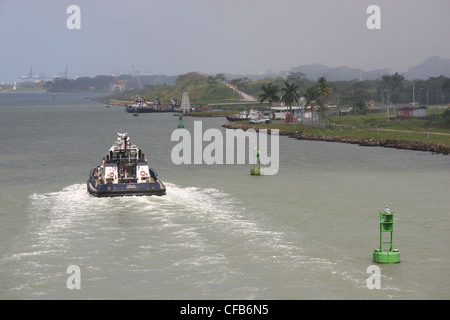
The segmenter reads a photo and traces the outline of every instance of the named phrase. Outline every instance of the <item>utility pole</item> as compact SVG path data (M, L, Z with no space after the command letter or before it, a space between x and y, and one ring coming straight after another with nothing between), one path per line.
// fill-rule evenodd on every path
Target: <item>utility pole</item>
M338 103L338 121L340 125L340 120L341 114L339 100L340 96L341 95L337 94L338 100L337 105Z
M387 121L390 122L390 111L389 104L388 102L387 109Z

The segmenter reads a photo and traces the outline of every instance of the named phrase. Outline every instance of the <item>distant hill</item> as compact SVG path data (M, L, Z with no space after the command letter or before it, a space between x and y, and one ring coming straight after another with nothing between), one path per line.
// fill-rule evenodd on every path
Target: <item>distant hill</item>
M291 72L302 72L307 75L305 76L312 80L316 80L320 77L325 77L329 81L334 81L341 80L345 81L354 80L373 80L379 78L381 75L393 73L393 71L389 69L382 69L370 71L365 71L361 69L342 66L333 68L320 64L313 64L309 65L305 65L291 68L289 71L285 71L275 72L271 71L263 74L226 74L227 79L239 78L246 77L254 81L260 80L266 78L275 78L280 77L284 78Z
M450 78L450 59L446 59L435 56L430 58L424 62L407 70L404 74L405 78L409 80L422 79L428 79L428 77L436 77L442 75Z
M340 80L344 81L355 80L374 80L379 78L383 75L398 72L404 75L407 80L421 79L425 80L431 77L443 76L450 77L450 59L446 59L435 56L430 58L424 62L410 68L405 72L401 72L401 70L392 70L387 68L367 71L357 68L353 68L345 66L334 67L330 67L320 64L311 64L294 67L287 71L283 71L277 72L269 71L263 74L247 74L243 75L231 74L226 74L227 79L246 77L255 81L270 77L271 78L281 77L285 78L290 72L301 72L305 73L307 77L313 80L316 80L320 77L325 77L329 81L336 81Z
M366 80L371 80L379 78L382 74L391 73L393 72L388 69L382 69L370 71L365 71L361 69L342 66L334 68L319 64L314 64L310 65L306 65L298 67L291 68L289 72L302 72L306 74L309 79L316 80L320 77L326 77L326 79L330 81L343 80L345 81L357 79Z

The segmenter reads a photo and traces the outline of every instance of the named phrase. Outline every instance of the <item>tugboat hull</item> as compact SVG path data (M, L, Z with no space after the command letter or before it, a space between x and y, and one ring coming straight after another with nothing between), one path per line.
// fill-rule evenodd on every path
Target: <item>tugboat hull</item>
M164 185L160 182L150 183L136 183L114 184L98 184L90 178L87 182L87 189L90 194L97 197L109 197L132 196L143 196L154 195L161 196L166 194L166 190Z
M247 120L246 118L232 117L226 117L227 120L231 122L238 121Z

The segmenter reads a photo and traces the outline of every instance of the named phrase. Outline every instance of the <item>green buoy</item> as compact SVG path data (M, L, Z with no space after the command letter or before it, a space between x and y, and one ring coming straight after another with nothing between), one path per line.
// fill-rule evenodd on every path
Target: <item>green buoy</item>
M183 118L181 114L179 114L179 121L178 128L184 128L183 119Z
M263 175L263 169L261 169L260 158L260 153L258 149L255 149L255 163L253 167L250 172L252 176L253 175Z
M389 208L386 206L385 210L379 213L380 215L380 245L379 249L375 249L373 253L373 261L379 263L400 263L400 253L398 249L394 249L393 244L394 218L394 212L390 212ZM384 248L385 244L389 246L388 250ZM389 241L383 241L386 239L384 238L385 234Z

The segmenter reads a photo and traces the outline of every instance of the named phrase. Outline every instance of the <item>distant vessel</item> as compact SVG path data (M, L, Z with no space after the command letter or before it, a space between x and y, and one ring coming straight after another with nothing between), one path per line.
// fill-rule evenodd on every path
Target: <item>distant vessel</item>
M269 124L271 123L270 119L266 117L261 117L263 118L258 118L252 119L248 122L251 124Z
M99 197L128 196L134 195L138 196L149 195L165 195L166 189L163 183L159 179L155 171L148 166L147 160L142 152L135 145L131 145L128 133L118 133L118 137L116 143L109 149L109 153L104 159L102 165L93 168L90 172L89 179L87 182L87 189L90 194Z
M149 105L146 103L144 98L140 97L136 97L134 104L126 107L126 111L129 113L144 113L165 112L176 112L177 110L171 105L167 106L167 107L162 105L159 99L156 99L154 104L153 105Z
M261 112L258 111L253 109L248 110L250 111L245 111L238 113L240 114L235 114L230 117L226 117L228 121L233 121L250 120L259 119L263 117L261 113Z

